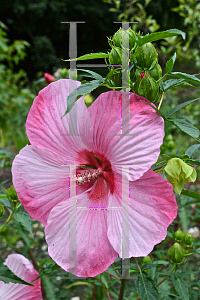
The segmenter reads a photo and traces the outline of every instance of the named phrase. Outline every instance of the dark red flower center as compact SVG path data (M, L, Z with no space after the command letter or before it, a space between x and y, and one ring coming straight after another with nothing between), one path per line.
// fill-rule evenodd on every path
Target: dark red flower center
M109 160L105 158L102 154L98 153L91 152L87 150L84 150L79 153L79 157L78 159L80 163L79 167L77 169L76 179L78 185L82 185L89 182L93 185L93 187L90 193L90 198L98 200L100 198L104 197L108 192L109 189L112 194L114 191L114 174Z

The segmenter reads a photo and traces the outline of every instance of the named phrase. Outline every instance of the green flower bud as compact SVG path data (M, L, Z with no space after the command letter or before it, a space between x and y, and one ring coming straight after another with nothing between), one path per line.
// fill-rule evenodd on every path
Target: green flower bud
M191 247L193 242L194 242L194 238L191 233L186 233L188 234L185 234L184 238L184 242L187 247Z
M138 77L134 85L134 89L135 93L151 101L151 102L155 102L156 100L157 93L159 89L159 85L158 84L150 75L146 74L142 74L142 75Z
M121 65L122 63L122 49L117 47L113 47L109 55L109 63L112 65Z
M168 251L169 256L170 256L172 261L175 263L181 263L181 262L185 255L185 251L181 246L179 243L175 243Z
M152 43L149 43L142 45L138 52L136 56L137 64L142 70L151 69L151 66L153 69L154 64L157 63L157 57L158 55Z
M18 201L17 192L15 190L13 184L7 191L7 196L10 201L14 201L14 202Z
M144 264L152 262L151 261L151 257L149 256L145 256L147 257L143 257L142 262Z
M169 141L173 140L173 138L172 134L169 134L166 136L166 140Z
M180 195L182 190L184 186L184 183L193 182L195 181L197 176L196 171L194 168L188 165L182 160L178 158L173 158L169 160L165 168L164 168L168 176L168 181L173 185L174 191Z
M84 94L84 99L86 104L89 105L91 105L93 102L93 96L92 98L91 94L86 94L85 96Z
M175 233L174 235L176 240L178 241L182 241L184 239L184 235L183 230L182 232L179 228Z
M175 142L172 140L170 140L167 144L167 148L168 146L169 150L174 149L175 145Z
M162 75L162 71L161 66L157 63L153 69L149 70L147 70L147 72L151 77L157 81L158 80L159 80Z
M129 27L129 29L125 31L124 29L120 28L114 35L112 41L114 46L121 48L122 48L122 44L123 46L127 45L127 41L129 40L129 47L131 51L135 46L136 44L136 37L135 32L131 29Z
M2 203L0 203L0 217L3 215L4 211L4 205L3 207Z
M65 68L63 68L59 70L59 73L62 78L68 78L69 76L69 70Z

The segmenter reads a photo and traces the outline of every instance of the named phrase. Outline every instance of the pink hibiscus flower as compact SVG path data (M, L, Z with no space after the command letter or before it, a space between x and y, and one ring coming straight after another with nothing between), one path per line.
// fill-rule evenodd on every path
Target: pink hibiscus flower
M4 282L0 281L0 299L5 300L41 300L42 298L41 285L40 278L32 283L35 287L22 284L17 284L13 283L5 284ZM29 260L22 255L18 254L12 254L7 257L7 258L5 262L5 266L6 264L10 270L16 275L25 281L29 283L35 279L39 276L38 272L34 269L33 265L29 262Z
M164 123L162 118L147 104L141 101L142 97L130 92L130 120L128 106L123 117L128 120L130 133L121 135L121 129L122 119L121 112L122 92L111 91L101 94L91 106L87 109L82 96L76 103L70 112L62 118L66 110L66 100L70 90L70 80L64 79L52 83L41 91L34 101L28 116L26 125L28 137L32 145L24 147L14 160L12 169L14 186L21 202L32 218L37 219L45 225L45 231L49 254L62 268L73 273L78 276L94 276L106 270L114 261L118 257L146 256L153 248L158 243L165 238L168 226L175 219L177 212L177 206L172 187L162 176L155 173L151 170L151 166L157 161L164 135ZM120 246L123 238L126 243L126 249ZM77 184L77 192L72 191L76 180Z

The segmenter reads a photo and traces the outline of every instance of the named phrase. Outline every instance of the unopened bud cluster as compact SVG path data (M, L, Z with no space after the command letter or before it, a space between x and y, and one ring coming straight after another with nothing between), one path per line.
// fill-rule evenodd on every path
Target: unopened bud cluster
M188 233L184 234L179 228L174 234L175 243L174 244L169 250L168 253L170 257L172 263L177 264L185 263L183 261L183 259L185 256L187 249L187 248L191 248L194 244L194 238L191 233Z
M108 79L109 85L124 89L123 88L123 85L130 86L133 92L144 97L152 102L157 102L159 95L159 85L158 81L162 75L162 70L158 62L158 55L152 43L147 43L141 46L138 45L137 42L139 34L136 35L132 29L125 30L120 28L109 41L111 48L109 55L109 65L113 71L112 76ZM122 72L123 74L123 83L122 80Z

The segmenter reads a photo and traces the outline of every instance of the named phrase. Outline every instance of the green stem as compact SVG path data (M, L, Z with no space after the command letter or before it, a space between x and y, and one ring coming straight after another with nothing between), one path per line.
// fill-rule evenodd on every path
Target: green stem
M117 275L119 277L120 277L119 273L118 273L113 264L111 264L111 265L113 269Z
M164 98L164 94L162 94L160 102L158 106L158 110L159 110L162 104L163 98Z
M166 73L165 75L158 80L156 81L158 82L164 79L168 74Z
M2 227L0 229L0 233L1 233L6 225L10 222L12 217L14 213L14 211L12 211L8 217L6 221Z

